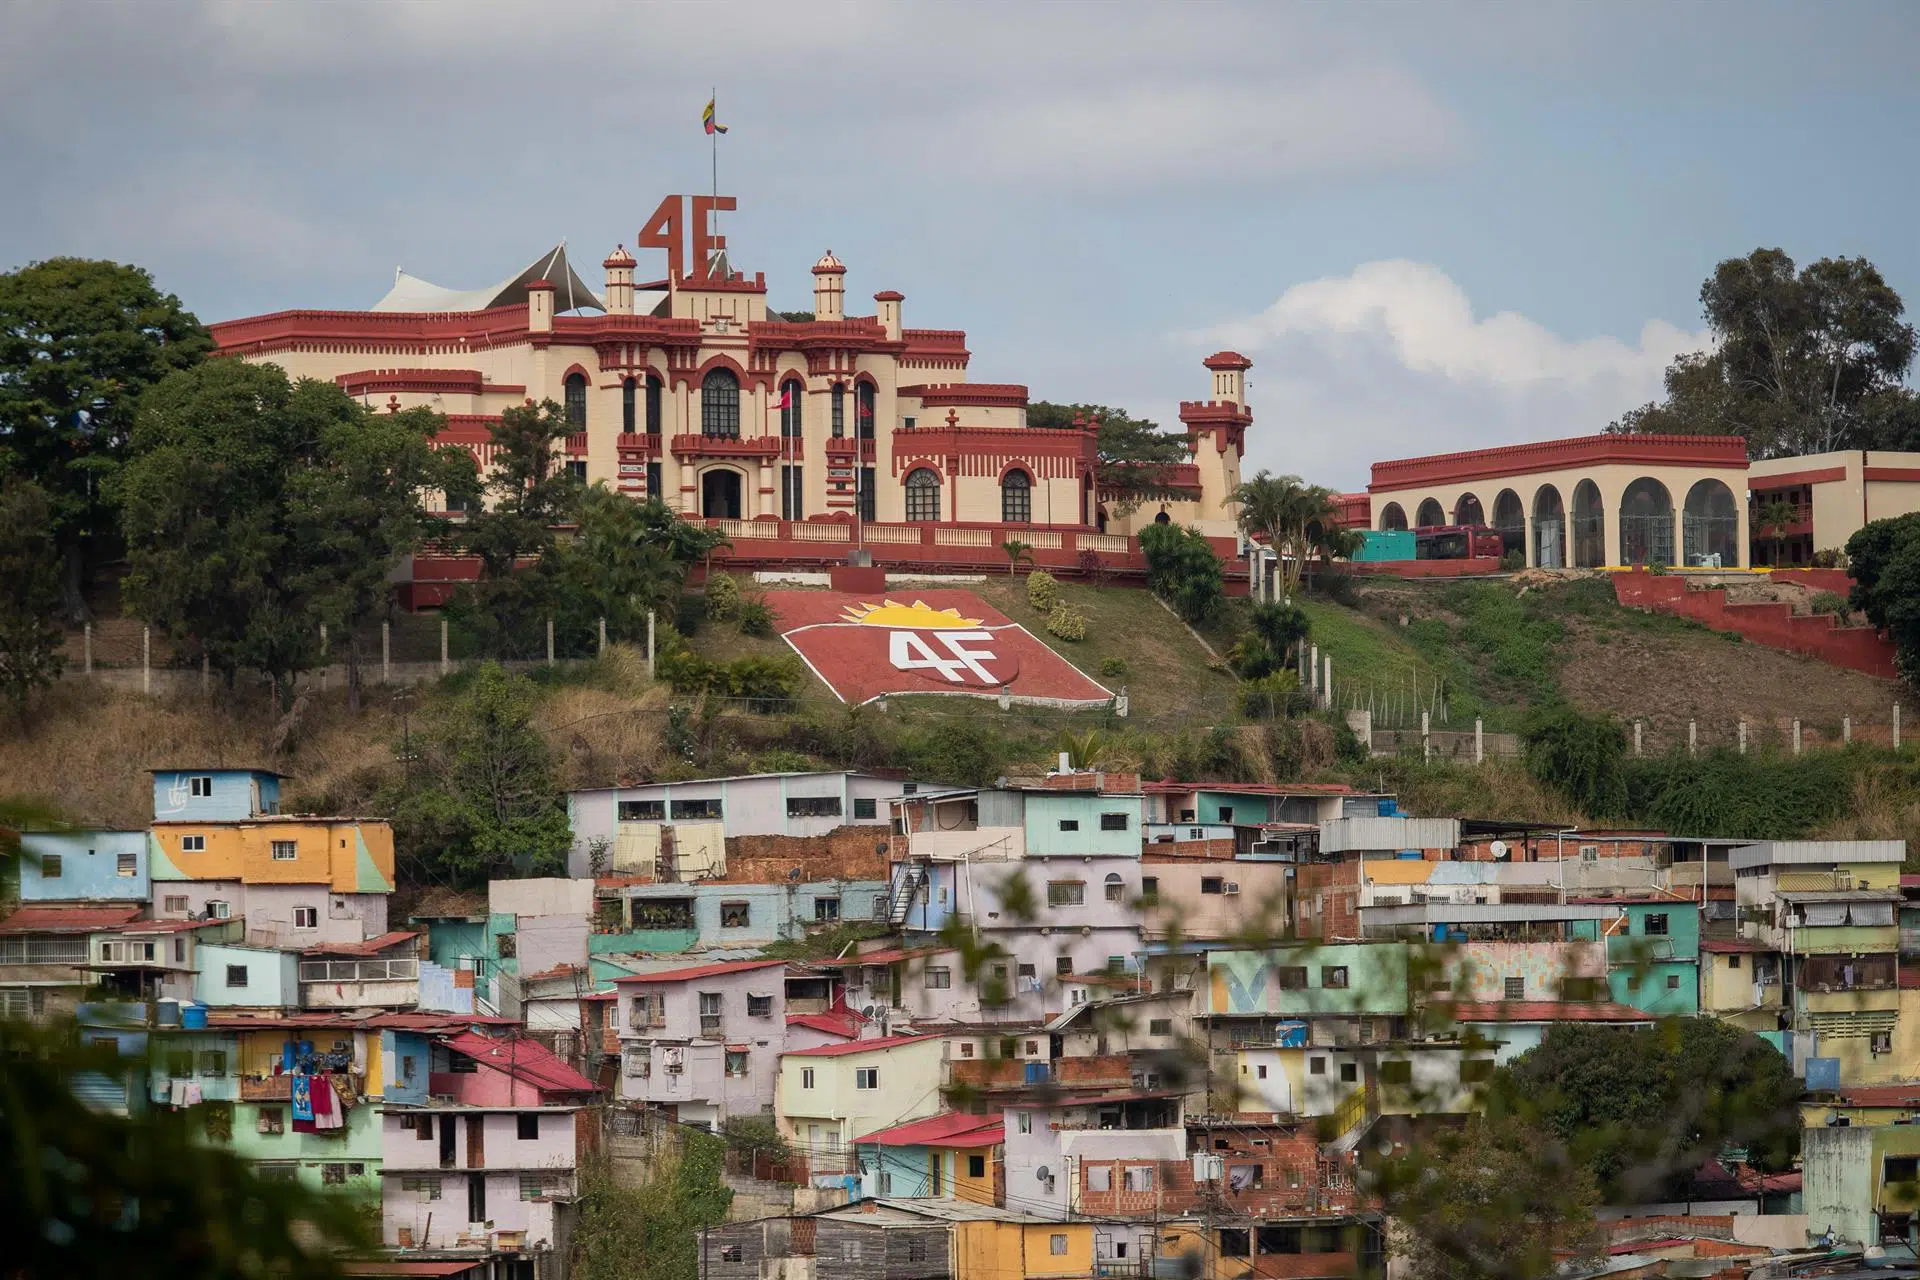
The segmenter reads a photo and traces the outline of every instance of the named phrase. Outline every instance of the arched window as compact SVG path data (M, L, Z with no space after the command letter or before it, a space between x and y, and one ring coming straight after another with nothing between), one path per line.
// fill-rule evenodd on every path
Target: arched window
M1105 900L1111 902L1123 902L1125 898L1125 884L1122 876L1117 873L1108 873L1104 880Z
M791 379L782 384L781 393L782 398L781 419L781 434L785 437L795 438L803 436L803 408L805 388L798 379Z
M1016 469L1008 472L1002 481L1002 520L1006 523L1026 523L1032 520L1031 477L1024 471Z
M1416 525L1420 528L1431 528L1444 526L1447 522L1444 510L1437 500L1430 498L1422 500L1417 510Z
M935 472L927 468L917 468L908 475L905 482L905 519L910 522L937 521L941 514L941 481Z
M1382 508L1379 520L1379 528L1383 531L1404 531L1408 527L1404 510L1397 502L1389 502Z
M566 421L576 429L584 429L587 421L587 379L585 373L575 372L567 375L564 381L564 410Z
M837 383L831 389L830 399L831 411L831 435L837 439L845 436L845 385Z
M1574 568L1589 568L1605 566L1607 559L1604 506L1597 486L1590 480L1581 480L1574 490L1572 504L1572 543Z
M1739 567L1739 513L1733 494L1725 484L1715 479L1703 479L1692 486L1687 495L1682 516L1684 563L1689 566L1730 568Z
M1480 526L1486 524L1483 507L1476 495L1470 493L1461 496L1456 503L1454 523L1463 526Z
M1538 568L1557 569L1566 567L1565 532L1565 512L1563 502L1555 486L1545 484L1536 493L1533 510L1534 528L1533 564Z
M1502 537L1503 555L1517 551L1525 552L1525 510L1519 495L1511 489L1502 489L1494 500L1492 526Z
M872 383L861 383L856 386L856 401L857 439L873 439L875 434L875 389Z
M1669 492L1659 480L1643 477L1629 485L1622 496L1619 515L1622 561L1632 565L1666 566L1674 563L1674 512Z
M624 380L622 390L622 433L632 434L636 431L637 411L637 398L638 384L636 379L629 377Z
M659 375L650 373L646 380L645 420L646 434L659 436L662 429L664 384Z
M738 438L740 434L740 389L736 374L725 368L715 368L703 379L701 395L701 426L703 435L709 437Z

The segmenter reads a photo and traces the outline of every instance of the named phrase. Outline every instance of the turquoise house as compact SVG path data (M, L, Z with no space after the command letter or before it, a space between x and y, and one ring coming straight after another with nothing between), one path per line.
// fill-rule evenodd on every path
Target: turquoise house
M269 769L194 769L153 770L154 822L206 821L211 822L234 822L280 813L280 785L284 776Z
M1024 826L1027 857L1070 857L1093 856L1138 858L1141 854L1142 796L1091 791L1033 791L1025 793Z
M1654 1016L1695 1016L1699 1011L1699 970L1700 936L1698 904L1686 900L1666 898L1592 898L1573 901L1621 906L1624 915L1606 936L1609 996L1612 1001ZM1601 928L1613 922L1574 921L1569 926L1572 936L1593 941Z
M31 832L21 835L21 848L26 857L18 880L21 901L117 901L146 902L152 897L146 831L99 831Z

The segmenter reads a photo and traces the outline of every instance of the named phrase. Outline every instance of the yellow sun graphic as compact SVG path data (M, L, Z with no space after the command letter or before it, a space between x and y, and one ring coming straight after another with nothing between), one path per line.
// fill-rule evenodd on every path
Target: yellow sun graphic
M978 627L981 620L963 618L955 608L936 610L920 600L915 600L911 606L889 600L880 605L866 604L849 607L842 617L844 621L876 626L926 629Z

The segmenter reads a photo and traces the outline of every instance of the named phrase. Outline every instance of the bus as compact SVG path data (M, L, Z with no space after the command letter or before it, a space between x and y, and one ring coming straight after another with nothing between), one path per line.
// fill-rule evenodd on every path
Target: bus
M1483 525L1448 525L1424 527L1415 530L1415 558L1421 560L1467 559L1481 557L1499 559L1505 550L1500 532Z

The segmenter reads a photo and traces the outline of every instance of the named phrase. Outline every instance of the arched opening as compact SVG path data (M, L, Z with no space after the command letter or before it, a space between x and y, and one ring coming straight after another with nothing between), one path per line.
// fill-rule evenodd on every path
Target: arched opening
M737 377L730 369L716 367L703 378L701 394L701 432L706 437L740 438L740 389Z
M1554 485L1543 485L1536 494L1533 506L1533 522L1534 526L1532 563L1538 568L1557 569L1566 567L1565 530L1565 511L1562 499Z
M587 420L587 379L584 373L576 371L567 375L563 381L564 393L564 414L567 422L577 430L585 428Z
M1633 481L1624 492L1619 509L1622 562L1631 565L1666 566L1674 564L1674 511L1669 492L1660 481L1644 477Z
M742 475L737 471L724 468L716 468L704 472L701 477L702 515L709 518L726 519L741 519L743 514L742 497Z
M1445 512L1441 505L1436 499L1426 498L1419 504L1416 514L1416 528L1431 528L1444 526L1447 522Z
M780 406L781 433L783 437L797 438L802 436L803 419L804 385L797 379L790 379L782 384Z
M1692 486L1686 498L1683 513L1683 563L1689 566L1716 568L1739 568L1739 514L1734 496L1726 484L1716 479L1703 479Z
M874 439L875 431L875 415L876 397L874 384L864 382L858 384L855 389L857 438L864 440Z
M1164 525L1171 523L1169 513L1163 509L1154 516L1153 524Z
M638 384L636 379L629 377L622 382L622 432L628 434L635 433L638 411L637 400Z
M1496 496L1493 507L1492 528L1501 535L1503 555L1515 552L1524 552L1526 544L1525 509L1519 495L1510 489L1504 489Z
M1478 497L1470 493L1461 496L1456 503L1453 524L1465 526L1482 526L1486 524L1485 513Z
M1008 472L1001 482L1002 494L1002 521L1006 523L1027 523L1032 521L1031 477L1024 470L1015 469Z
M1582 480L1574 490L1572 512L1572 546L1574 567L1583 568L1601 567L1606 563L1607 555L1604 506L1597 486L1591 480Z
M927 468L917 468L908 475L905 482L905 519L910 522L939 520L941 516L941 481L935 472Z
M646 380L645 415L646 434L658 436L662 430L664 382L658 375L649 373Z
M1379 529L1383 531L1403 531L1408 528L1406 516L1403 508L1396 502L1389 502L1382 508L1379 519Z
M1104 879L1104 892L1105 900L1109 902L1123 902L1125 898L1125 883L1123 877L1117 873L1108 873Z

